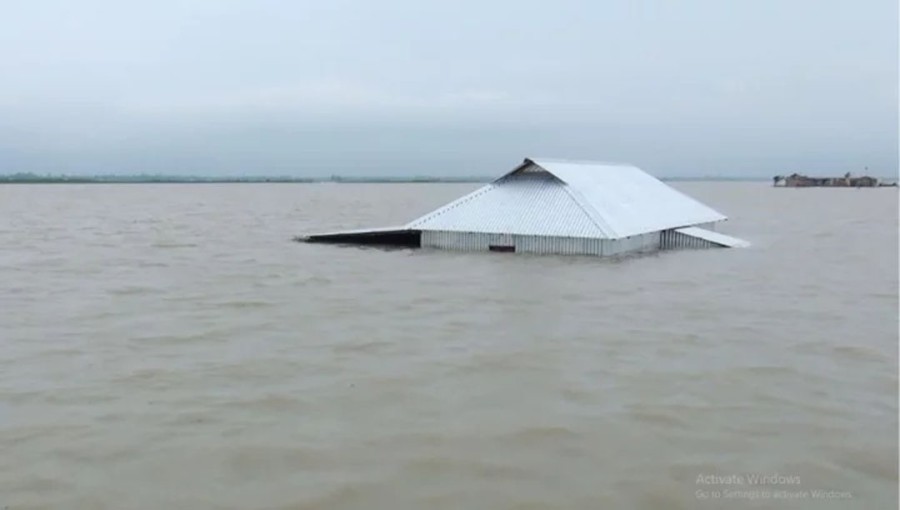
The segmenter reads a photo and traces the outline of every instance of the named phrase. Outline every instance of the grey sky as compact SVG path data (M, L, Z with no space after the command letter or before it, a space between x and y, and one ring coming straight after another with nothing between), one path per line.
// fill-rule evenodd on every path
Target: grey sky
M848 171L895 175L898 167L898 13L896 0L656 0L509 1L337 0L216 0L129 2L118 0L5 0L0 8L0 173L23 171L63 173L120 173L352 175L493 175L509 168L527 156L633 161L656 175L768 175L796 171L822 174Z

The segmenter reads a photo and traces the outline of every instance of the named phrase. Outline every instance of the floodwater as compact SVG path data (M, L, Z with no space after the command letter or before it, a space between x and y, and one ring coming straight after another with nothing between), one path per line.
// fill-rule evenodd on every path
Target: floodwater
M897 189L773 189L769 184L694 182L675 185L732 217L720 230L753 242L747 249L674 252L616 261L589 258L366 249L294 243L291 236L310 232L402 223L471 189L467 184L27 185L0 186L0 509L514 509L897 508L898 395Z

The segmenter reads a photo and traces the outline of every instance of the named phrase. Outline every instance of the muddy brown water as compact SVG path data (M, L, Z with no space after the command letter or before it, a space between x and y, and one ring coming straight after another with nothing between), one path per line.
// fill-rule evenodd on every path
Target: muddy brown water
M291 237L311 232L402 223L474 188L469 184L47 185L0 186L0 509L274 509L897 508L897 228L896 189L775 189L765 183L686 182L676 186L732 217L721 230L754 243L746 249L675 252L616 261L589 258L349 248L293 243Z

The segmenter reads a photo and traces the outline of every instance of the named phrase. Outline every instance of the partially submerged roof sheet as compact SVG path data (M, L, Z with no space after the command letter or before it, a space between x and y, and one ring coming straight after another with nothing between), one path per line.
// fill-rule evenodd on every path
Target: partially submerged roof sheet
M325 232L295 237L295 240L306 242L317 242L321 241L325 242L348 239L352 238L357 239L364 239L368 237L390 235L403 232L410 232L404 227L385 227L381 228L360 229L340 231Z
M323 237L337 235L357 235L390 233L409 230L404 226L394 226L392 227L388 227L368 228L344 230L339 231L323 232L311 235L306 237Z
M526 159L520 166L489 184L409 223L406 227L416 229L577 237L622 238L649 232L722 221L727 217L676 190L634 166L604 163L542 159Z
M381 228L362 230L354 230L316 234L295 238L295 240L312 243L337 243L404 246L419 247L420 231L408 229L403 227Z
M705 229L696 227L688 227L675 230L679 233L704 240L723 247L746 247L750 244L743 240L723 234Z

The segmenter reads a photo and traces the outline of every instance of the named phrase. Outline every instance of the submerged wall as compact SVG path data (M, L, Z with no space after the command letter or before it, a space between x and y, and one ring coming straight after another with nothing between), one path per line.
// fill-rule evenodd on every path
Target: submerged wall
M611 256L632 253L657 251L660 247L660 232L654 232L616 240L608 239L520 235L467 232L431 231L421 232L421 246L435 248L462 251L498 251L541 254Z
M722 246L707 240L681 233L675 230L668 230L661 233L660 246L663 250L674 249L707 248L715 248Z

